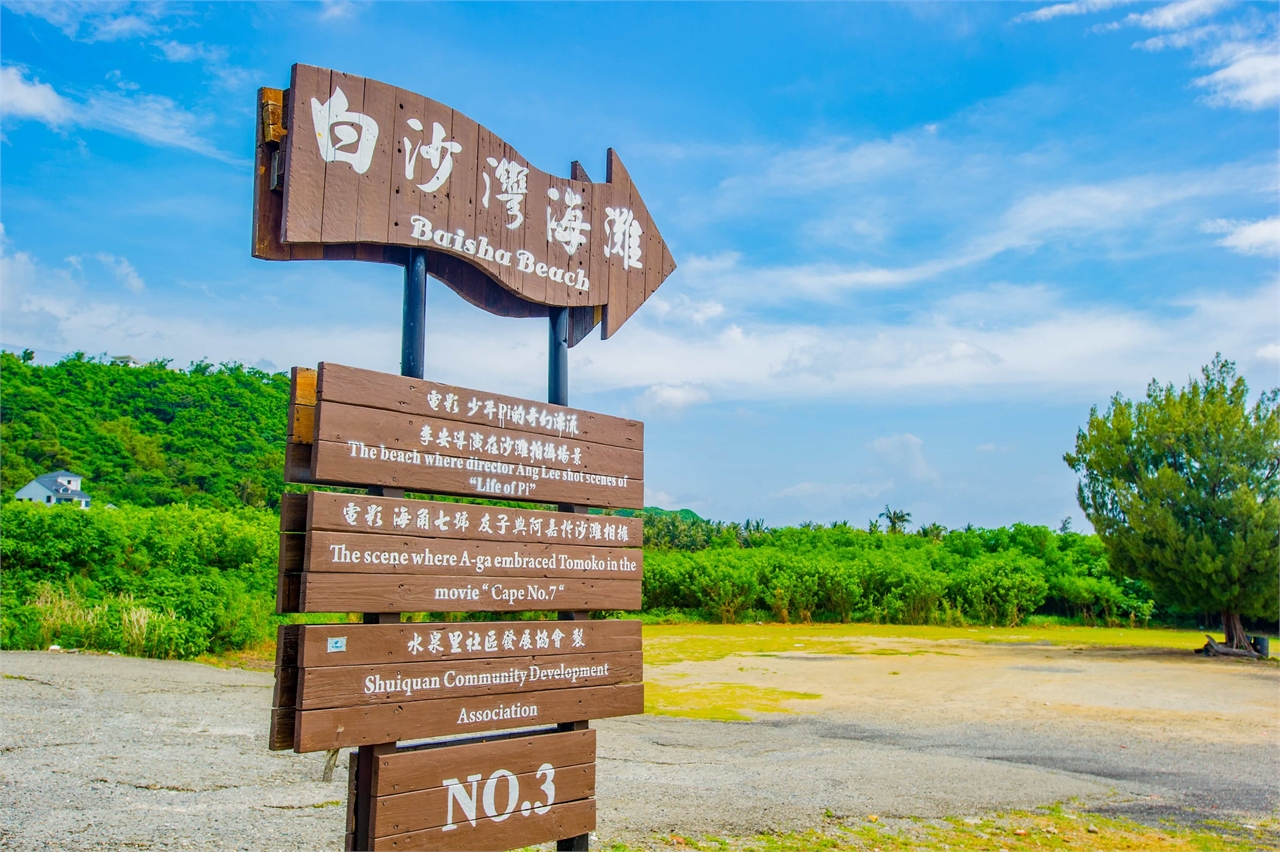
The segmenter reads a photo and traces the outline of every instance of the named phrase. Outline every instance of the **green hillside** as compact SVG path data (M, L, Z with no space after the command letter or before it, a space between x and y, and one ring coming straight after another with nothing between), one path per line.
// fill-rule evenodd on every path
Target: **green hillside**
M6 351L0 354L0 498L5 500L38 474L63 468L85 476L84 488L96 502L152 507L178 503L224 509L239 506L278 507L282 488L289 377L237 365L192 364L187 370L172 370L162 361L138 367L116 366L89 358L80 353L52 366L35 366Z

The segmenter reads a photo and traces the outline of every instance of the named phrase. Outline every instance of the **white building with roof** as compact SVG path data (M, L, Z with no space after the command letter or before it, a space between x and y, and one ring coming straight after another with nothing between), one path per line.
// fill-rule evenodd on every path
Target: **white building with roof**
M89 508L91 498L81 490L82 476L65 470L61 470L40 475L18 490L15 494L15 499L50 505L66 503L76 503L83 509Z

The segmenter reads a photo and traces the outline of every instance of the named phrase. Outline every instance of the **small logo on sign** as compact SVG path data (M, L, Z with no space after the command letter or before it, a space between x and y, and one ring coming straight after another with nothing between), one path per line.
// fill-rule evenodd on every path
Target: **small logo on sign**
M346 648L347 637L331 637L327 639L327 653L341 652L345 652Z

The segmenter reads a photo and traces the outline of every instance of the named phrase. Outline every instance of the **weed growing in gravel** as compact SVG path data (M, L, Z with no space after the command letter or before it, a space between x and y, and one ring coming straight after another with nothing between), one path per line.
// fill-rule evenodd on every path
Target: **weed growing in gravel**
M1056 806L1046 811L1000 814L979 818L937 820L865 818L827 819L822 828L807 831L759 835L747 838L695 837L670 834L637 844L616 842L599 847L607 852L641 852L645 850L695 850L699 852L808 852L813 849L834 852L1008 852L1044 852L1048 850L1088 850L1092 852L1247 852L1276 848L1280 827L1272 820L1258 826L1218 822L1197 827L1151 827L1131 821L1070 812Z
M819 694L731 683L712 683L687 687L675 687L651 681L645 686L645 710L647 714L722 721L750 721L749 713L767 713L790 712L787 702L821 698Z

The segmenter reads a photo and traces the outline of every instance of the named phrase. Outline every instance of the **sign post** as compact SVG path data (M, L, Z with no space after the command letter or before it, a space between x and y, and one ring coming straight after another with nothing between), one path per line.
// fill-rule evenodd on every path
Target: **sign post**
M638 519L590 514L588 510L643 507L643 428L641 423L568 408L568 351L599 325L604 339L615 333L675 268L675 263L616 152L608 151L606 182L594 184L576 161L567 180L538 170L495 134L455 110L412 92L336 71L295 64L289 90L259 89L252 254L268 260L366 260L405 267L400 377L331 364L293 370L285 477L288 483L365 489L367 496L316 490L282 499L278 612L362 612L361 624L283 626L280 630L270 747L304 752L352 747L346 849L502 849L556 840L558 849L586 850L595 819L595 737L588 720L644 712L639 622L588 620L591 609L639 609L642 525ZM426 278L430 273L473 304L499 316L549 318L548 402L544 404L425 381ZM557 612L557 621L402 621L402 613L516 613ZM405 497L407 492L555 505L557 512Z

